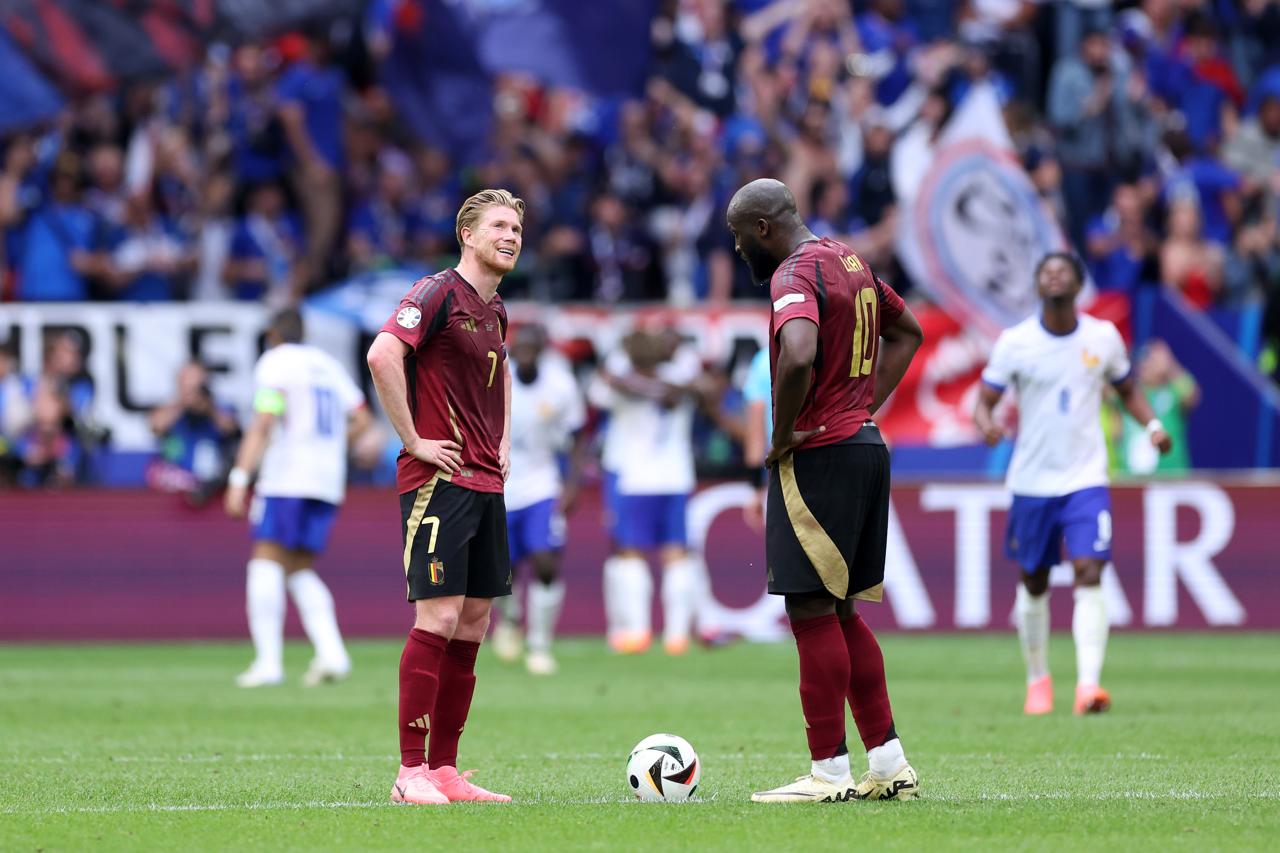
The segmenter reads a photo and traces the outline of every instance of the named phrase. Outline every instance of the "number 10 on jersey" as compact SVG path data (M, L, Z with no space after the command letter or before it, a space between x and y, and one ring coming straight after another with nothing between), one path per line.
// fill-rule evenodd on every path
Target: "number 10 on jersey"
M850 377L857 377L871 374L873 369L873 359L878 332L877 316L878 308L878 300L876 290L870 287L859 290L854 303L856 319L852 345L852 357Z

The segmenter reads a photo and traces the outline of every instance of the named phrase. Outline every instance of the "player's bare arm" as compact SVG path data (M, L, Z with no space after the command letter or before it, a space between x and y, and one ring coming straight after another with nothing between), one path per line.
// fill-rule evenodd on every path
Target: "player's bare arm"
M766 467L771 467L784 456L813 436L826 430L824 425L812 430L795 432L795 423L811 386L818 341L818 325L805 318L796 318L784 324L778 333L779 345L775 383L775 425L772 450L766 460Z
M601 377L608 386L618 392L630 396L662 403L668 396L668 384L651 375L647 375L635 369L619 374L613 372L602 368Z
M367 434L372 429L376 428L376 423L367 406L361 405L350 413L348 420L348 429L347 434L348 446L352 446Z
M588 429L582 428L574 432L568 456L568 464L558 505L558 510L561 515L566 517L571 514L577 502L580 491L582 477L590 457L590 434Z
M1006 437L1006 433L996 422L994 415L994 410L1003 395L1003 391L985 383L980 383L978 399L974 414L974 421L985 442L990 446L994 446Z
M1162 454L1167 453L1172 449L1172 439L1160 421L1156 417L1138 382L1132 376L1115 385L1115 389L1128 413L1140 424L1144 426L1152 443Z
M421 437L417 435L408 401L407 386L404 371L404 361L409 353L409 346L390 333L380 332L370 347L367 360L378 399L407 451L416 458L452 474L461 471L461 446L451 439L435 440Z
M265 411L258 411L244 437L238 450L234 466L228 478L228 485L224 498L224 508L231 517L244 517L247 506L248 485L259 466L267 445L270 434L278 418L277 414Z
M904 308L903 312L890 324L881 328L881 342L876 370L874 396L869 411L874 414L900 382L924 339L923 329L909 308Z

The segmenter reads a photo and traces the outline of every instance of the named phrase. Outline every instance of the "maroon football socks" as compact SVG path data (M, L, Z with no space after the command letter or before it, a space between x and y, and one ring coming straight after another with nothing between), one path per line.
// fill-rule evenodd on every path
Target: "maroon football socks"
M881 746L895 735L891 708L887 688L882 651L873 633L859 614L855 613L840 624L850 665L847 693L849 705L866 751Z
M432 719L433 726L429 743L428 766L433 769L444 766L456 766L459 740L467 719L476 683L474 671L480 642L453 639L448 642L440 669L439 690Z
M834 613L799 621L793 621L791 625L799 653L800 697L806 724L806 731L812 759L818 761L832 758L847 751L845 744L845 698L850 682L850 663L839 621Z
M424 763L426 738L434 722L434 710L440 686L442 665L449 643L444 637L415 627L410 632L400 661L399 680L399 722L401 762L404 767L415 767Z

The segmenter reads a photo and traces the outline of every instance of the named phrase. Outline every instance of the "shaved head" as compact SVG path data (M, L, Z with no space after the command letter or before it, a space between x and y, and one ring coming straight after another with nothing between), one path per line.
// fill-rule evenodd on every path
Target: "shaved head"
M735 240L735 249L747 263L753 277L759 283L766 282L784 259L791 254L799 243L814 238L799 216L794 195L783 182L769 178L761 178L753 181L740 188L731 199L726 211L727 225Z
M772 223L777 223L784 217L798 217L794 195L783 182L771 178L761 178L748 183L737 191L730 201L727 211L727 218L730 223L763 219Z

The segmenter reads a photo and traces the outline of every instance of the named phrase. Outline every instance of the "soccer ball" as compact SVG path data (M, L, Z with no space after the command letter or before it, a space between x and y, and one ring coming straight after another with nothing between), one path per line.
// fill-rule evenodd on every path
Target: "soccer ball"
M634 795L640 800L650 802L684 802L692 797L700 781L701 765L695 752L689 743L682 738L671 734L659 733L645 738L631 751L627 764L627 782Z

